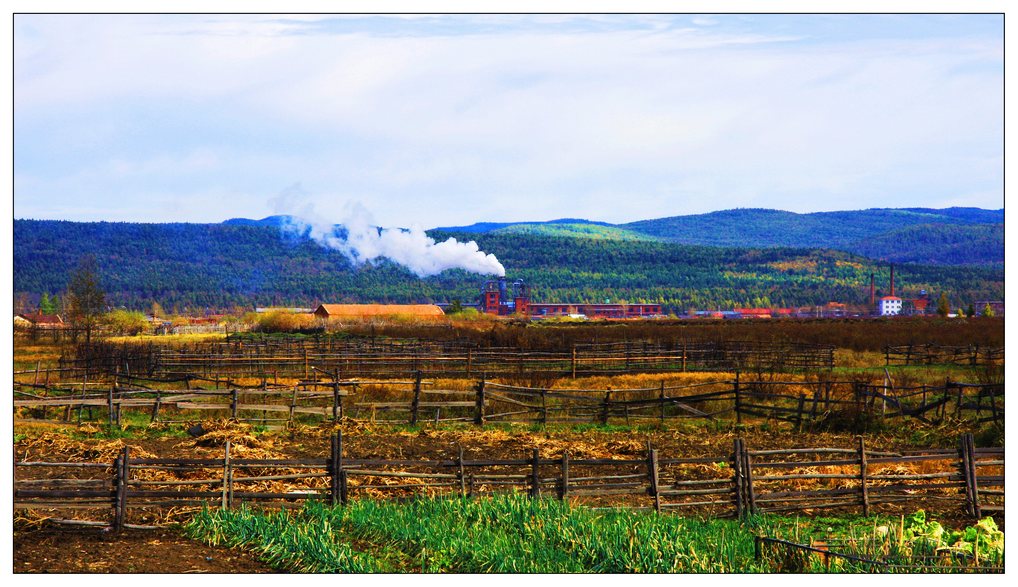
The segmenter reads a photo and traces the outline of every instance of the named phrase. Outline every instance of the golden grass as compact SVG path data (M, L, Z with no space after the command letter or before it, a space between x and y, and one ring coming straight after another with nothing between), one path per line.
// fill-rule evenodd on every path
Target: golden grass
M61 356L62 348L59 344L51 343L34 343L26 341L20 341L15 337L13 348L13 357L15 363L31 363L42 362L44 367L48 364L55 364Z
M849 349L839 348L834 351L835 366L839 367L850 368L876 368L885 366L885 356L882 352L874 351L860 351Z
M113 343L135 343L140 344L155 343L171 345L187 344L205 342L225 341L227 335L223 333L192 333L190 334L173 334L159 335L143 334L128 336L115 336L105 339Z

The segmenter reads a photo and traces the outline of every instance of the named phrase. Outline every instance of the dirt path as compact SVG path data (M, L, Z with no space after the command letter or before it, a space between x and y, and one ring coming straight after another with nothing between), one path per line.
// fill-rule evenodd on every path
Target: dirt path
M208 546L188 539L171 530L126 530L118 537L97 528L64 527L50 524L39 527L14 528L14 573L271 573L275 571L248 553L239 550Z

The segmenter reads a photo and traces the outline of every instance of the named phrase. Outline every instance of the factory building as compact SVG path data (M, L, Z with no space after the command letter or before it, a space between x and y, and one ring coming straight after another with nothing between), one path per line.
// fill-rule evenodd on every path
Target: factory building
M493 315L505 316L514 314L536 318L569 317L596 319L631 319L659 317L663 315L660 304L567 303L553 303L539 304L530 302L530 288L521 279L510 283L503 277L496 280L488 280L481 289L478 308L481 312Z
M614 304L608 303L574 304L542 304L530 303L530 316L534 318L559 317L583 317L591 319L631 319L659 317L663 315L660 304Z
M880 299L878 305L878 315L883 316L892 316L899 315L902 310L902 299L895 296L885 296Z
M879 316L895 316L901 314L903 305L901 298L895 296L894 267L892 264L890 270L890 295L881 297L877 305L876 311ZM871 299L873 290L872 274L871 276Z

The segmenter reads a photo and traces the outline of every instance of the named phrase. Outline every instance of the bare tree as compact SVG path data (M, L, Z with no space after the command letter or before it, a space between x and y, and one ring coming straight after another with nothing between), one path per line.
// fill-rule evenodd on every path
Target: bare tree
M99 284L98 267L94 255L86 255L80 259L78 267L69 280L67 296L69 318L76 328L84 328L86 333L86 343L90 343L92 331L98 323L105 310L105 293Z

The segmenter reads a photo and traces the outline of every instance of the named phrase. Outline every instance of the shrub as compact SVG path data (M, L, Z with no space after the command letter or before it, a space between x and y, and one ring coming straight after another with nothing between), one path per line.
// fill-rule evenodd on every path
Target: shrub
M275 311L261 315L258 319L255 329L260 332L273 333L312 332L322 330L314 314L295 313L283 311Z
M115 310L103 316L102 322L113 334L124 335L136 335L147 330L150 324L145 315L137 311Z

